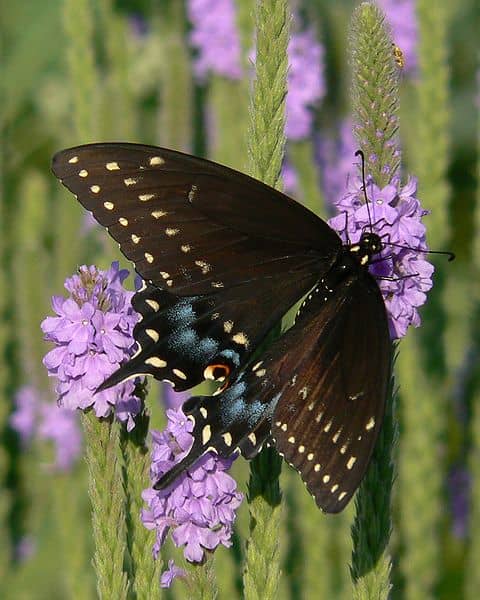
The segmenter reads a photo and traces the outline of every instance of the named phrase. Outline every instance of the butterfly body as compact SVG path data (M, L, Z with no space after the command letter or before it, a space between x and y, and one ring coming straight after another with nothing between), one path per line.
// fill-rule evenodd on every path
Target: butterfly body
M377 283L368 271L370 262L383 248L377 234L365 231L357 242L343 245L340 237L321 219L283 194L247 176L214 163L161 148L131 144L95 144L64 150L54 157L53 171L112 236L146 282L131 302L141 317L133 333L139 348L134 356L102 384L100 390L142 373L170 381L178 392L210 378L222 384L217 395L191 397L182 408L193 424L194 445L178 465L162 476L154 487L164 489L208 450L226 456L240 452L248 459L254 456L268 440L300 473L319 506L327 512L339 512L350 499L365 472L382 422L390 365L390 344L385 306ZM259 356L258 348L286 311L304 296L304 300L294 325Z

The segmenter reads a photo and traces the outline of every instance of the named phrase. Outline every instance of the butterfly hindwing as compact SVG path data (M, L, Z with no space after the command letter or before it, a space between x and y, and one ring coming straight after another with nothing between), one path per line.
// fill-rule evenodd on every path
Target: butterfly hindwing
M281 193L241 173L202 159L165 149L134 144L113 143L85 145L62 151L55 155L52 165L53 172L62 182L109 232L119 244L122 251L135 265L137 271L144 279L176 294L187 295L205 294L245 282L257 280L281 273L289 273L318 263L328 268L341 244L340 238L326 224L305 208Z
M100 389L105 389L135 375L149 374L160 380L166 380L173 384L175 391L187 390L205 379L216 379L223 383L233 378L272 327L280 320L284 312L315 284L315 278L307 271L297 273L298 277L285 280L283 275L264 281L243 284L233 288L206 295L190 296L177 296L148 283L144 288L133 296L132 305L141 317L134 329L133 335L138 345L138 350L133 357L103 383Z
M391 360L391 350L385 307L378 285L367 272L360 272L359 276L346 281L335 289L328 302L322 303L322 290L315 293L297 325L284 336L279 356L271 360L269 382L280 395L273 414L272 433L276 447L289 463L298 470L317 503L326 512L338 512L344 508L357 488L366 471L382 424Z

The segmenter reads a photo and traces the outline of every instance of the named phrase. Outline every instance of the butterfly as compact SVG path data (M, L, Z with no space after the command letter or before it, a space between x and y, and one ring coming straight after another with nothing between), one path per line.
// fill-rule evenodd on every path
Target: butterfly
M156 489L166 488L208 450L226 458L236 452L250 460L266 444L272 444L288 463L297 469L318 506L326 512L339 512L348 503L366 472L382 423L390 371L391 347L385 305L376 279L368 272L370 262L384 249L380 236L365 230L358 242L344 244L338 234L316 215L286 195L246 175L210 161L162 148L126 143L98 143L63 150L54 156L51 170L116 241L145 282L131 302L141 317L133 332L138 351L98 388L104 389L141 373L170 381L177 392L188 389L207 379L220 384L213 396L193 396L183 404L183 411L193 423L193 446L187 455L155 484ZM303 297L294 325L259 355L259 348L284 314Z

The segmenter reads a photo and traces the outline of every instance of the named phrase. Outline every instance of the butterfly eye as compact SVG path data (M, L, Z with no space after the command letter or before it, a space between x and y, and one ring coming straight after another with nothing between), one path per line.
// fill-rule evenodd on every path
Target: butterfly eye
M223 382L227 379L231 371L230 366L223 364L212 364L214 365L209 365L205 368L204 373L204 378L207 379Z

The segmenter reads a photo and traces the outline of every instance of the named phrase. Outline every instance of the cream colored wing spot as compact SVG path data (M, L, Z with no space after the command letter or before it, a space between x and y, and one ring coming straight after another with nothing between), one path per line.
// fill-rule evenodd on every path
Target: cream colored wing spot
M117 162L113 161L111 162L109 162L105 164L106 169L110 171L119 170L120 168Z
M334 485L333 485L330 491L332 492L330 493L334 493L338 490L339 486L340 485L336 484Z
M344 491L339 494L338 499L340 502L347 494L348 493L344 492Z
M225 443L228 447L231 447L232 443L232 437L230 433L229 432L222 434L223 439Z
M79 158L77 157L79 156L75 156L71 157L68 161L68 163L73 164L78 163Z
M353 467L357 459L357 457L353 456L351 456L347 463L347 469L351 470Z
M230 320L228 320L223 323L223 328L226 333L230 333L231 332L233 328L234 322Z
M254 432L253 432L248 435L248 438L252 444L253 445L255 445L257 441L256 436Z
M154 357L150 357L145 360L145 364L146 364L150 365L156 368L164 368L167 366L167 362L159 357L153 356Z
M295 438L294 436L290 436L288 439L288 442L292 444L296 443L295 442Z
M132 234L131 237L131 239L134 244L138 244L141 238L141 237L135 234Z
M327 433L331 428L332 424L332 420L330 420L324 428L323 431Z
M162 272L161 270L160 274L163 279L168 279L170 278L170 274L167 272Z
M330 477L327 473L325 476L324 474L322 481L326 484L330 481Z
M95 194L98 194L100 192L101 188L99 185L92 185L90 188L91 192Z
M200 410L200 412L203 418L206 419L208 415L208 412L206 408L205 407L201 407Z
M315 472L319 472L321 468L321 465L318 463L317 462L314 466L314 470Z
M305 447L304 445L300 445L298 448L298 452L302 454L305 452Z
M150 200L154 198L155 196L155 194L151 194L140 194L138 197L140 201L145 202Z
M158 156L154 156L150 158L149 161L150 166L160 166L164 164L165 164L165 160L162 157Z
M153 255L152 255L149 253L144 253L144 256L148 263L153 263L154 259Z
M288 427L287 423L283 423L280 428L281 428L282 431L286 432Z
M183 245L181 245L181 251L185 253L186 253L190 252L191 248L191 246L187 244Z
M193 201L195 194L197 190L198 189L196 185L192 185L192 186L188 194L188 199L189 201Z
M158 219L163 217L167 215L168 213L165 211L161 210L157 210L150 213L153 218L158 220Z
M176 376L183 380L185 380L187 379L187 375L182 371L176 368L171 371L176 375Z
M203 445L207 444L208 442L211 438L211 426L209 425L207 425L203 428L202 433L202 441Z
M118 220L120 224L121 225L125 227L128 226L129 223L127 219L123 217L120 217Z
M312 459L313 461L314 455L313 453L309 453L308 455L307 453L307 460L311 461Z
M155 343L158 342L159 338L159 334L156 330L147 328L145 331L148 337L150 337Z
M263 377L266 373L266 369L263 368L256 371L256 376L259 377Z
M167 286L171 287L173 284L173 280L171 279L169 279L166 281L167 285Z
M371 417L367 424L366 424L365 428L367 431L372 429L375 425L375 421L374 417Z
M80 177L84 178L88 177L88 171L86 169L82 169L78 174Z
M137 182L137 180L133 178L128 178L124 179L124 185L128 187L136 184Z
M165 234L170 237L172 237L178 234L180 230L175 228L166 228L165 230Z
M211 269L211 265L209 264L205 261L201 260L197 260L196 262L195 260L195 265L201 268L202 274L207 274Z
M211 282L211 286L215 288L223 288L224 286L223 282Z
M332 438L333 443L335 443L336 444L338 440L341 433L341 429L339 429Z
M107 201L103 203L103 204L105 208L106 209L110 211L114 209L114 204L111 202Z
M252 371L256 372L255 371L263 364L263 361L259 361L252 367ZM282 422L278 422L278 425L282 424L280 423ZM232 324L233 326L233 323Z
M146 299L145 301L148 306L154 310L154 312L158 312L160 308L160 306L158 302L152 299Z
M238 332L232 336L232 340L236 343L240 345L244 345L247 349L249 345L249 340L247 336L244 332Z

